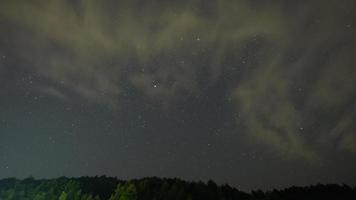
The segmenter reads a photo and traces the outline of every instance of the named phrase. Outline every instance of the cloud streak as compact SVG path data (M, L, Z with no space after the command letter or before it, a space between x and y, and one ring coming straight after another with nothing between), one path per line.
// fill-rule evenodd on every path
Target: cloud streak
M175 99L201 93L207 86L222 80L227 73L231 80L225 80L225 85L234 100L236 111L243 114L247 133L251 138L291 157L297 157L312 163L318 162L323 156L323 152L327 147L325 140L336 142L335 148L355 153L355 127L350 121L355 115L355 60L353 56L356 52L353 46L355 31L353 27L355 17L352 11L356 5L350 1L335 2L329 1L318 1L299 3L287 3L279 1L257 1L231 0L177 2L169 4L157 0L144 3L137 1L64 1L60 0L40 1L9 0L0 2L0 15L10 23L20 27L29 34L14 42L17 55L26 63L29 69L47 78L52 84L44 86L46 92L63 99L69 99L57 85L94 102L116 107L125 90L124 85L130 85L152 100L165 104L174 104ZM311 132L314 137L302 135L307 131ZM333 125L322 125L331 121L335 121Z

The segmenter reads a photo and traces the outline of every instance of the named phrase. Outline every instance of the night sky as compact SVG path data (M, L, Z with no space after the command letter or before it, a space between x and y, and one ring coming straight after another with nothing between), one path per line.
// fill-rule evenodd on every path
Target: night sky
M149 0L0 0L0 177L26 177L49 178L63 176L107 175L125 179L153 176L166 177L177 177L187 180L215 180L218 184L227 183L244 190L278 188L319 183L344 183L356 186L356 0L303 0L297 1L275 0Z

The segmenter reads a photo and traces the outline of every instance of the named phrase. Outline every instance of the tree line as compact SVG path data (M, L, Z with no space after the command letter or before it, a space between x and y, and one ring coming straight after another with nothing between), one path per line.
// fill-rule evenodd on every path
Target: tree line
M63 177L55 179L40 179L28 178L21 180L13 178L4 179L0 180L0 200L295 200L336 199L341 200L345 199L356 200L356 189L346 185L329 184L325 185L320 184L306 187L292 187L281 190L264 191L258 190L247 193L239 190L228 185L217 185L214 181L202 182L189 182L174 178L157 178L157 177L137 179L125 181L110 177L100 176L102 177L91 177L69 178Z

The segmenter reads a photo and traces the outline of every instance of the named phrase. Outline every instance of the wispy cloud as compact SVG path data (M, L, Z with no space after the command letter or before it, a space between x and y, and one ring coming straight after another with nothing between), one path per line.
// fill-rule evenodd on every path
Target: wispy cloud
M83 97L93 101L115 107L124 90L123 85L130 84L153 101L168 102L187 94L199 93L206 84L213 84L227 73L232 81L226 80L226 85L235 101L237 111L243 114L248 136L292 157L298 157L311 162L316 162L324 157L319 148L329 148L319 142L325 138L329 141L339 138L337 148L354 152L355 136L355 125L343 122L344 118L340 118L344 109L353 110L346 116L355 116L355 88L356 82L354 37L355 33L352 10L356 4L350 1L306 1L302 4L292 3L288 4L278 1L268 3L242 0L220 0L209 2L213 5L206 10L207 1L195 1L166 4L159 1L139 4L135 1L68 1L56 0L44 1L7 0L0 2L0 16L30 33L15 44L18 56L25 60L30 68L50 80ZM55 85L45 85L43 91L59 98L66 98ZM304 134L309 130L317 137L310 141ZM335 121L334 126L319 126L330 121ZM232 72L231 68L239 68L236 72ZM249 51L253 55L246 55Z

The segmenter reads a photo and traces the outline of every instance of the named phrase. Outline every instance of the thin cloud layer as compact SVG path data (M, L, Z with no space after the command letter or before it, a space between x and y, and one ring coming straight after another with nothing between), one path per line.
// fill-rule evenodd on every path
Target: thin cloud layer
M352 123L355 113L356 82L354 36L354 3L350 1L332 2L317 1L288 5L282 1L268 1L221 0L209 2L202 1L166 3L158 0L144 3L137 1L64 1L60 0L42 1L9 0L0 2L0 16L9 23L22 28L27 35L19 34L18 40L13 42L18 56L26 65L27 69L48 78L48 85L41 86L43 92L64 99L70 99L69 94L74 93L93 102L119 108L118 100L124 93L126 84L132 86L152 101L157 101L165 105L174 103L177 98L202 93L203 89L218 82L223 81L236 106L236 112L242 113L248 136L293 158L297 157L312 163L318 163L324 156L325 149L331 148L354 153L356 144L355 133L356 127Z

